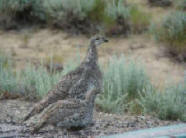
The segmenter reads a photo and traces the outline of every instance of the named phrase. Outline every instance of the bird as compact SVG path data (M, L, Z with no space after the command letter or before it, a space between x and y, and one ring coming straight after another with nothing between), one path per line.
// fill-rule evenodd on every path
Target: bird
M92 123L93 113L94 101L98 93L95 87L89 87L89 89L87 93L86 92L85 100L75 99L70 98L70 99L63 100L59 100L56 102L51 104L41 112L38 116L34 116L29 120L27 122L27 126L30 126L30 129L31 133L34 133L39 131L44 125L49 124L59 127L63 128L68 129L72 128L81 129L91 124Z
M69 98L73 98L83 100L85 99L85 96L89 86L93 85L98 93L101 92L102 86L102 74L98 65L98 58L97 47L101 45L103 43L108 42L108 41L105 37L100 35L95 35L97 36L92 37L88 48L87 54L84 59L78 67L74 70L68 73L62 77L62 78L53 89L51 89L45 97L40 101L34 105L28 113L23 119L23 122L27 120L31 117L41 112L51 104L52 104L59 101L60 100L64 100Z

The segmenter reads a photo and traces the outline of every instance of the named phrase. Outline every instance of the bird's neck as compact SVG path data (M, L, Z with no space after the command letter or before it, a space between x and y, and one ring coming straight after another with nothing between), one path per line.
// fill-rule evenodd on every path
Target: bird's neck
M95 45L90 45L88 49L87 56L86 56L84 61L85 63L86 65L86 63L89 64L97 64L98 58L97 49Z

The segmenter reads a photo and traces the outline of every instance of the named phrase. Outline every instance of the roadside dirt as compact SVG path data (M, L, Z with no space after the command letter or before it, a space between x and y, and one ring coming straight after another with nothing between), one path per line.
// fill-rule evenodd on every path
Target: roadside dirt
M37 133L36 134L32 134L29 132L29 128L20 123L22 119L33 105L33 103L31 103L19 100L3 100L1 101L0 102L0 110L1 108L0 117L0 137L8 137L15 138L13 137L26 138L31 137L44 138L48 137L52 138L56 137L81 138L85 138L89 137L92 138L96 136L108 135L112 134L121 133L129 131L136 130L144 128L150 128L154 127L180 123L181 122L175 121L163 121L153 117L149 116L135 116L126 114L120 115L112 114L108 114L100 112L95 111L94 114L94 125L81 130L76 131L60 129L53 126L46 126Z
M0 50L4 51L11 55L15 60L17 70L18 69L25 67L29 61L34 62L44 61L49 62L51 55L53 58L54 62L58 63L63 64L73 58L79 53L82 59L85 55L88 45L89 38L81 35L76 36L76 35L73 36L61 31L45 29L35 29L33 28L29 30L13 31L5 32L0 30ZM166 83L173 82L178 83L183 80L184 72L186 69L186 65L179 63L175 62L167 56L164 52L165 50L162 45L156 42L146 35L139 35L126 38L121 37L115 38L110 38L110 42L104 45L99 48L99 63L106 63L111 56L115 55L119 55L124 54L128 58L132 58L137 61L141 63L145 68L151 79L154 84L161 87Z

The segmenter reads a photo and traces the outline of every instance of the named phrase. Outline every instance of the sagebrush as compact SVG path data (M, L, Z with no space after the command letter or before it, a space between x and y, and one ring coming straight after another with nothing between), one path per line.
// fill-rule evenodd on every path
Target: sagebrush
M20 25L24 23L35 24L42 24L59 28L70 31L75 31L83 33L96 33L104 30L104 33L109 34L128 34L132 29L132 32L143 32L148 25L149 19L150 19L148 14L136 6L129 5L125 0L64 0L52 0L54 1L48 0L0 0L0 22L1 26L9 26L7 28L13 28Z
M104 71L104 84L103 91L98 98L96 102L99 108L106 112L112 112L116 113L123 112L126 110L124 109L128 110L128 103L132 102L134 100L139 97L139 93L145 90L148 85L150 85L149 79L144 70L141 66L131 60L128 64L124 56L120 57L121 58L114 57L110 60L108 65Z
M184 84L174 85L170 86L165 89L161 91L153 86L150 82L149 78L146 74L144 68L138 63L131 60L125 58L124 56L118 57L114 56L116 57L112 57L107 65L101 68L103 72L104 76L104 83L102 92L98 96L96 100L96 107L103 112L120 113L126 112L138 114L150 114L160 118L164 120L179 120L186 121L186 101L185 97L186 93L186 74ZM60 80L63 75L72 70L79 65L80 61L78 57L76 60L72 60L65 65L63 71L57 72L51 72L47 70L42 64L40 66L36 67L30 64L28 64L26 68L20 71L13 70L14 66L11 59L1 55L0 58L0 98L8 98L3 95L8 93L8 96L14 95L18 95L23 98L23 97L30 100L39 100Z
M53 71L47 70L43 62L38 67L36 67L30 63L22 70L20 71L15 71L14 68L11 57L7 57L3 54L1 52L0 57L0 96L2 99L1 94L3 97L3 94L8 92L11 95L18 95L26 98L31 100L34 99L39 99L46 95L49 90L54 86L55 86L62 76L66 74L68 72L74 69L80 62L79 56L77 55L76 59L67 63L62 71ZM53 66L53 60L51 59L49 64Z
M12 63L10 59L2 54L2 52L0 52L0 95L4 92L12 92L10 93L18 92L17 82L19 77L18 78L18 74L13 72L13 70L9 67L12 66Z
M174 11L176 12L171 12L168 16L164 17L160 24L152 24L150 29L151 31L154 35L156 39L162 42L164 42L164 46L166 46L168 51L173 55L177 57L182 61L186 59L186 21L186 13L181 11Z
M186 11L186 0L178 0L180 1L176 1L174 2L177 9L181 10Z
M186 88L186 81L185 84L180 85L176 85L170 86L164 90L162 91L158 91L152 88L148 88L150 89L143 94L140 99L141 107L143 107L144 113L147 113L155 116L158 117L163 120L179 120L186 121L186 92L185 94Z

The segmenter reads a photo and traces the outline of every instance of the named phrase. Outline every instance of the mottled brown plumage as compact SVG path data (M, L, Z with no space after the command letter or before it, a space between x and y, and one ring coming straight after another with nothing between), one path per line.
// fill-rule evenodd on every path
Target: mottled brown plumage
M41 112L46 108L52 104L58 102L59 100L63 100L71 98L82 100L85 100L85 96L90 87L94 87L97 94L101 91L102 83L102 75L100 70L97 64L98 60L97 50L97 46L103 43L109 41L104 38L105 37L99 36L97 36L93 38L92 37L89 47L87 54L87 55L79 67L78 67L73 71L63 76L62 80L57 84L55 88L50 91L49 92L39 103L35 104L35 105L25 117L23 120L25 121L29 119L31 117Z
M31 128L31 132L33 133L36 132L46 124L51 124L60 127L69 129L68 128L76 127L74 128L81 128L86 126L92 123L92 116L93 112L94 102L97 92L95 88L89 88L91 89L87 92L85 100L74 99L60 100L56 102L51 104L46 108L41 113L36 116L34 116L29 120L26 122L28 126L32 127Z

